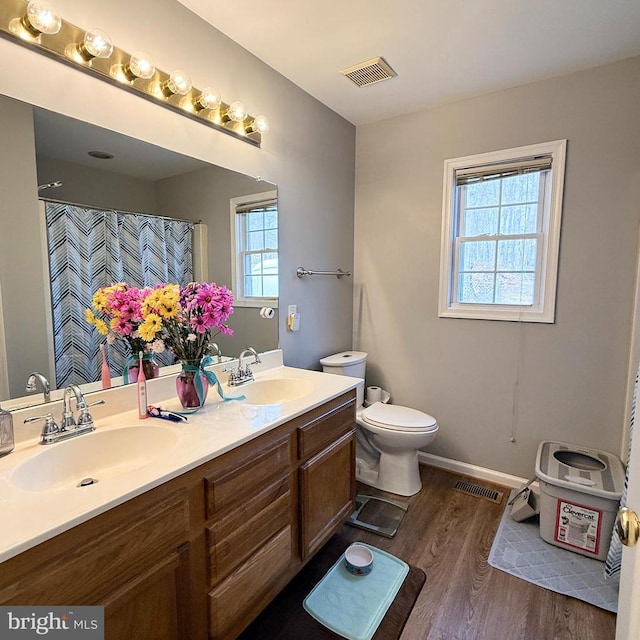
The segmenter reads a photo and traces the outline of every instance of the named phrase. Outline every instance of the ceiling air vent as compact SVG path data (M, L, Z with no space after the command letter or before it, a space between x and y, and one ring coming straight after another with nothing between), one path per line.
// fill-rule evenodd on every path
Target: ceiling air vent
M377 57L339 71L359 87L363 87L385 80L395 77L397 74L382 57Z

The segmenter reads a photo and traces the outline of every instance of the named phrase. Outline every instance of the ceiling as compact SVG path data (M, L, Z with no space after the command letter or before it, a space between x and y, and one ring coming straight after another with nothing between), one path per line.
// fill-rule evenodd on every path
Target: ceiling
M136 139L40 108L34 107L34 128L37 155L84 165L96 169L118 173L150 181L158 180L200 169L210 165L196 159L176 153ZM101 151L114 155L112 159L105 160L97 159L88 155L89 151Z
M312 0L236 0L224 3L201 0L178 1L353 124L359 125L604 64L640 54L640 0ZM340 70L378 56L383 56L399 76L361 89L340 74Z

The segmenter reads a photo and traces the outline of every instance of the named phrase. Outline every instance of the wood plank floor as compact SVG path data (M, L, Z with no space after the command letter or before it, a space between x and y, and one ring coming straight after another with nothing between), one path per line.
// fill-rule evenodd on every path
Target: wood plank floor
M554 593L507 574L488 565L487 559L509 492L507 488L426 466L421 466L423 489L419 495L406 499L393 498L408 502L410 507L395 538L389 539L349 526L350 537L384 549L425 570L427 580L404 630L401 640L613 640L615 633L615 615L581 601ZM502 503L498 504L454 490L455 483L461 479L504 492ZM358 485L358 494L386 495L370 487Z

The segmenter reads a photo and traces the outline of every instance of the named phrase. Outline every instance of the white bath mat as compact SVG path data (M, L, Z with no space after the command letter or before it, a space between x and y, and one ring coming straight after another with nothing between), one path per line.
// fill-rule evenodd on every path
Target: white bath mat
M519 523L510 518L511 506L507 506L503 515L490 552L488 561L491 566L549 590L576 598L612 612L617 612L618 588L619 582L615 579L606 579L604 573L604 563L549 544L540 537L538 517Z

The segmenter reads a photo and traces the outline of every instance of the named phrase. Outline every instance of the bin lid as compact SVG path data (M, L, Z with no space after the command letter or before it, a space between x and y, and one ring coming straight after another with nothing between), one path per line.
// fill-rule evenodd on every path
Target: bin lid
M623 491L625 472L623 464L617 456L611 453L594 449L588 449L575 445L559 442L545 441L540 443L537 451L535 472L538 479L553 485L570 489L579 492L614 500L619 500Z

